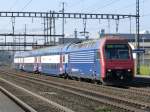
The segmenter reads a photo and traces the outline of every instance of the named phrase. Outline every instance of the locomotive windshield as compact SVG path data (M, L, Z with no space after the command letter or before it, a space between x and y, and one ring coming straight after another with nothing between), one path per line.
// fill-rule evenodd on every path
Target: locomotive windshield
M106 59L129 59L130 58L129 53L129 48L127 44L106 44L105 49L105 53Z

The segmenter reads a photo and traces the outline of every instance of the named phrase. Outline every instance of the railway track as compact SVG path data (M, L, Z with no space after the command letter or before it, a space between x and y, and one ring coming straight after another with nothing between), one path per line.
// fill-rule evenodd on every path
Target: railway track
M31 81L33 83L37 84L39 83L44 86L56 88L63 91L80 96L97 102L104 103L106 105L108 105L115 108L121 109L125 111L145 112L150 110L150 105L147 103L143 103L129 99L127 99L123 98L108 94L104 93L96 92L94 91L81 88L70 86L60 83L58 83L51 81L44 80L23 75L21 77L18 75L14 73L12 74L14 75L10 75L10 73L3 71L3 74L6 74L10 76L11 77L17 77L22 80Z
M0 87L0 92L2 92L4 94L14 102L26 112L38 112L30 106L25 103L14 95L1 86Z
M44 110L45 110L42 106L41 108L41 104L45 104L44 103L50 106L47 106L46 111L44 111L45 112L50 112L48 111L55 112L74 112L74 111L70 109L60 105L52 101L48 100L45 98L37 94L32 92L17 85L4 79L0 78L0 83L4 83L6 85L4 86L3 84L3 86L11 91L11 93L9 92L10 94L14 92L12 91L16 91L13 93L18 95L17 96L19 96L21 100L22 98L21 97L24 97L23 99L31 99L29 102L31 102L30 104L31 106L27 106L24 102L23 104L19 102L20 100L16 97L17 99L17 100L15 99L19 106L20 105L25 111L26 112L43 112L43 109ZM18 90L22 92L23 90L24 94L20 94L20 92L18 92ZM32 108L32 106L34 107L35 109ZM11 88L12 90L9 89ZM24 95L25 94L27 95ZM27 98L28 97L30 98ZM32 100L34 101L31 101Z
M38 103L40 101L35 100L36 98L37 99L41 101L45 102L49 105L53 106L53 108L48 108L48 112L51 110L51 112L74 112L74 111L68 108L62 106L52 101L48 100L45 98L37 94L32 92L17 85L4 79L0 78L0 81L6 84L5 88L16 88L12 90L15 90L15 92L19 90L20 91L22 91L26 93L26 96L32 95L33 98L34 96L34 103ZM39 112L42 111L37 109L37 111L24 103L20 103L21 99L20 101L16 96L17 100L15 98L15 100L18 104L19 105L27 112ZM17 95L19 96L23 96L23 94L19 94L21 95ZM7 94L11 94L10 91L9 93L5 93ZM16 93L14 94L18 94L20 93ZM10 96L11 98L13 97L11 96ZM3 89L2 91L4 91Z
M117 91L119 96L122 92L124 94L122 95L132 94L136 95L135 96L136 101L138 98L139 97L141 96L146 97L150 97L150 89L144 88L131 87L127 87L127 90L126 88L122 88L112 87L100 85L93 85L88 83L87 82L85 86L83 86L84 85L84 83L83 83L79 85L79 83L76 83L79 81L72 81L71 79L71 83L67 83L69 82L65 80L59 84L64 83L67 85L70 85L78 87L80 87L81 90L83 88L87 88L86 87L88 84L88 88L86 89L91 89L93 91L99 92L99 90L103 91L103 93L108 93L106 92L110 93L108 91L112 92L116 92L113 94L118 94L116 93ZM37 75L29 74L34 77L35 77L35 76L40 79L44 77L41 77L41 75ZM50 76L50 80L49 78L48 81L51 80L53 80L57 82L59 81L57 80L54 80L59 78L56 78L54 79L52 76L51 78ZM23 72L20 73L26 75L28 74L24 72ZM139 100L140 102L142 98L139 98ZM47 78L47 77L45 78L44 76L45 80L47 80ZM84 87L81 88L81 85L82 86ZM121 96L119 97L123 97L125 96ZM63 80L58 80L60 81L61 81ZM149 101L148 103L150 103ZM90 85L90 88L89 87ZM95 87L97 88L94 88Z
M131 94L135 93L133 94L138 94L139 96L139 94L143 96L150 96L150 89L145 88L133 87L137 84L134 83L134 86L128 87L126 88L128 89L124 88L120 88L105 86L101 85L97 85L97 88L102 88L100 89L109 90L107 89L115 91L119 91L123 93L126 92L130 92ZM72 83L68 83L65 79L65 81L61 82L66 84L69 85L67 84L72 85L76 84L76 80L75 82L74 80L75 83L73 83L72 79L71 82ZM22 74L27 75L27 73L25 72L18 72L20 73L16 72L16 74ZM37 78L44 78L40 76L42 75L35 75L35 73L34 76L37 76ZM139 85L141 85L146 82L143 81L139 83L141 84ZM97 91L95 90L93 88L93 86L91 86L92 88L89 88L92 89L93 91ZM86 83L86 87L88 85L89 87L89 83ZM33 76L33 75L33 74L29 73L29 74ZM45 80L47 80L47 76L46 79L44 76ZM52 80L55 78L51 77L49 78L54 78ZM15 73L15 71L12 72ZM13 71L8 71L11 72ZM149 84L150 86L150 81Z
M150 89L141 88L137 87L139 88L135 87L130 86L132 87L127 87L127 89L125 88L109 87L109 86L98 85L98 88L103 89L105 92L105 90L108 91L106 90L118 91L124 93L129 92L127 93L141 95L141 96L145 96L146 98L146 96L150 97ZM76 84L74 83L66 83L67 85L70 84L68 85L72 84ZM93 89L93 85L92 88L89 89L92 89L93 91L97 91ZM27 75L24 71L22 74ZM40 79L42 77L36 77ZM33 76L33 74L29 74L32 76ZM46 78L45 80L47 80Z
M33 81L31 82L31 81L27 81L27 80L20 80L20 79L13 77L14 82L13 83L15 82L19 82L20 83L19 81L24 82L25 81L25 83L29 84L30 83L31 84L31 83L36 86L35 87L32 87L32 85L30 85L30 89L32 90L33 89L36 88L37 85L39 85L39 84L35 84ZM91 110L89 109L90 108L90 106L92 107L92 105L96 105L95 103L94 104L91 104L85 107L86 108L86 110L74 110L80 112L81 111L81 112L85 112L86 111L86 112L94 112L94 110ZM9 83L8 81L5 80L6 79L6 77L5 78L2 78L2 79L0 78L0 80L3 80L4 82ZM59 112L59 111L46 111L44 110L44 112ZM83 106L87 105L86 103L88 103L88 100L85 100L86 101L86 103L84 102L84 105ZM79 101L78 102L82 102L83 98L79 99ZM44 96L44 98L45 98L49 100L49 98ZM72 111L63 111L63 112L72 112ZM46 92L42 92L40 91L41 93L46 93ZM9 80L10 82L12 82L12 80L10 81L10 79ZM38 89L42 88L41 86ZM18 79L18 80L14 80L14 79ZM98 103L97 107L98 107L99 103ZM99 112L95 110L95 112ZM46 106L43 104L44 107ZM112 112L115 112L115 111L112 111ZM6 76L6 74L4 74ZM24 89L25 87L23 87ZM38 93L38 91L36 93ZM71 103L70 101L69 103ZM42 110L41 112L43 112ZM40 112L40 111L37 111ZM7 79L8 80L8 78ZM29 88L28 89L29 90ZM4 80L5 80L5 81ZM18 84L17 84L18 85ZM42 86L43 86L43 85ZM49 88L49 87L48 87ZM45 89L46 90L46 89ZM35 91L34 92L35 92ZM92 103L93 103L93 102ZM81 105L82 106L82 105ZM102 106L102 105L101 105ZM80 108L81 109L81 108ZM105 109L105 108L104 108Z

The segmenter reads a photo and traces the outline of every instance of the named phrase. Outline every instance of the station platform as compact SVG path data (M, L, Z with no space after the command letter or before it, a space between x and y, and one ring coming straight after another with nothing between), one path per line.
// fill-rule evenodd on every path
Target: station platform
M23 110L15 103L4 94L0 91L0 112L26 112Z
M150 78L150 74L149 76L147 75L135 75L135 77L147 78Z

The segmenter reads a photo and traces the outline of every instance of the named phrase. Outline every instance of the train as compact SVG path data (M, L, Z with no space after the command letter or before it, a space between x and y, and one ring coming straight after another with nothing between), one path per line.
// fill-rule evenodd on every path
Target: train
M41 73L53 76L61 76L66 78L69 77L74 77L79 78L88 79L105 84L127 83L132 81L134 77L134 61L132 53L132 49L127 40L121 37L113 36L108 36L103 38L86 41L79 43L72 43L55 46L37 49L30 51L28 51L16 52L14 56L14 64L15 68L21 70L29 72Z

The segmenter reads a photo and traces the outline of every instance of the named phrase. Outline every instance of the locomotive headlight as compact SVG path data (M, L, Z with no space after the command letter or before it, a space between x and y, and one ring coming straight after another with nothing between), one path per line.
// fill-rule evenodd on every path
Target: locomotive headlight
M106 70L109 72L111 72L111 69Z
M128 69L128 72L131 72L131 69Z

